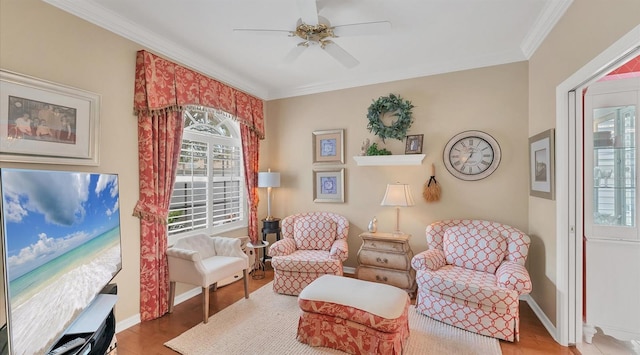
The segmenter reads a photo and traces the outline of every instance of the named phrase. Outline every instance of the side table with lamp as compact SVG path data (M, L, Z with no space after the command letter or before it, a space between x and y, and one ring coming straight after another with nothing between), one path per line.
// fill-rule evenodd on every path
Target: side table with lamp
M416 293L415 271L411 267L411 261L413 253L409 244L410 235L399 231L399 207L414 206L414 201L408 184L397 184L388 184L386 192L381 203L382 206L389 206L396 207L396 225L393 233L380 233L376 231L365 232L359 235L363 242L358 252L358 265L355 276L359 279L392 285L405 290L413 298Z
M272 216L271 211L272 189L274 187L280 187L280 174L276 172L272 172L269 168L267 172L258 172L258 187L267 188L267 217L262 220L263 225L262 232L262 241L268 245L267 236L269 234L276 234L276 241L281 240L281 234L280 219ZM262 260L263 268L267 258L266 248L262 254Z

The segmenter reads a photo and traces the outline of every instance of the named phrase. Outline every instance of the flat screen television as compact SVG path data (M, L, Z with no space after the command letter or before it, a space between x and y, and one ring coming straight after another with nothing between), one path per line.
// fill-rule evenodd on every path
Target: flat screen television
M8 325L11 354L45 354L63 336L65 331L121 269L122 262L119 204L118 175L111 174L1 168L0 175L1 205L5 277L7 293Z

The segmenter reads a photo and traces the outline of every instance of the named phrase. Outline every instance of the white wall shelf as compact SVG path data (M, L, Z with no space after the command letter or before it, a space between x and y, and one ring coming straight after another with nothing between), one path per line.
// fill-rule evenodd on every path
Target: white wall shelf
M369 156L355 156L353 157L356 162L358 166L388 166L411 165L421 165L424 158L425 158L425 154L408 154L406 155L391 155Z

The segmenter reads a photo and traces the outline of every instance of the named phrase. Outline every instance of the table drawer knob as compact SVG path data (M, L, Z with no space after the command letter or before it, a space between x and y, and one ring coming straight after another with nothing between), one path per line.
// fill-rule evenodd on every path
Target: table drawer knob
M378 263L384 263L384 264L388 263L388 259L387 258L383 258L377 257L376 260Z
M379 281L384 281L384 282L388 281L387 277L386 276L382 277L380 275L376 275L376 280Z

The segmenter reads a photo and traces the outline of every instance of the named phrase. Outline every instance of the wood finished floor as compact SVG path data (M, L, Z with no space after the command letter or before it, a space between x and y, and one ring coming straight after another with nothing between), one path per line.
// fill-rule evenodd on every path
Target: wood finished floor
M141 355L162 354L173 355L178 353L162 345L167 341L190 329L202 321L201 294L175 306L173 313L152 321L144 322L129 328L117 334L117 343L118 355ZM500 341L503 355L524 354L581 354L575 347L562 347L555 342L533 312L526 302L520 302L520 341L515 343ZM244 294L242 281L222 287L210 294L210 316L241 299ZM266 278L259 280L248 279L251 293L273 280L273 270L266 270Z

